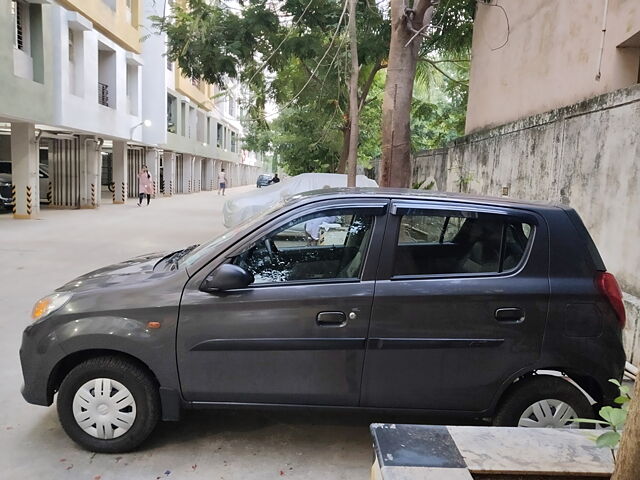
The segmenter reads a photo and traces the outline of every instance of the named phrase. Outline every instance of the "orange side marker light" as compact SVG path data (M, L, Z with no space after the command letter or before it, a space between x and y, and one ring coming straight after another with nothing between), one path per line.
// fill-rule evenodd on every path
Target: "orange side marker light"
M161 327L161 326L160 322L155 321L151 321L147 323L148 328L157 329Z

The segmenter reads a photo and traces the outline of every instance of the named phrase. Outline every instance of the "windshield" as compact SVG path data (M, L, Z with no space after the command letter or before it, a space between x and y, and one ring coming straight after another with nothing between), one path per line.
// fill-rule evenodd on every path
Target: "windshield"
M239 224L231 228L221 235L208 242L202 244L180 259L180 264L187 267L192 265L202 258L214 252L217 247L244 231L251 229L252 226L256 226L261 222L263 217L267 216L283 207L285 202L281 201L266 210L262 211Z

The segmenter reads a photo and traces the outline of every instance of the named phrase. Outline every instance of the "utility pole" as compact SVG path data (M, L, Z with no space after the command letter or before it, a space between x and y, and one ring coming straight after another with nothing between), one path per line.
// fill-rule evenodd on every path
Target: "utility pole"
M359 136L359 117L358 90L359 68L357 42L356 13L357 0L344 0L349 2L349 20L348 29L350 40L351 66L351 70L349 86L349 115L350 127L349 150L347 161L347 187L356 187L357 155Z

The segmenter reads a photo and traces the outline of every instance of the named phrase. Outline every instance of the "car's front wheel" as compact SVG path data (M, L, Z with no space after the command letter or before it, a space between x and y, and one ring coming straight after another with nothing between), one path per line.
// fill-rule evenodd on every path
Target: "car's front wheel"
M493 420L493 425L500 426L550 428L591 428L590 424L579 424L575 420L579 418L593 418L593 410L587 398L580 390L564 379L546 375L531 377L517 382L507 393L501 403Z
M160 417L160 406L157 386L148 373L138 366L122 358L111 356L93 358L81 363L71 370L63 380L58 393L57 408L62 427L72 440L88 450L103 453L118 453L132 450L139 446L154 429Z

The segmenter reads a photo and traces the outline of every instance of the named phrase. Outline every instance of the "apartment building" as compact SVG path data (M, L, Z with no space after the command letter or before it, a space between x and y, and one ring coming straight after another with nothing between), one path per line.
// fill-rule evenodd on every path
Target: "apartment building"
M0 162L11 169L11 185L0 185L0 195L5 205L13 205L15 218L37 218L41 201L55 207L95 208L100 204L107 189L112 190L109 200L119 204L137 195L136 173L146 163L154 177L156 196L215 189L217 171L225 167L232 186L253 182L260 168L255 156L242 150L238 87L231 85L221 92L206 83L186 78L164 57L166 37L155 33L148 16L165 14L171 3L154 0L13 0L3 2L0 23L0 79L5 87L0 93Z

